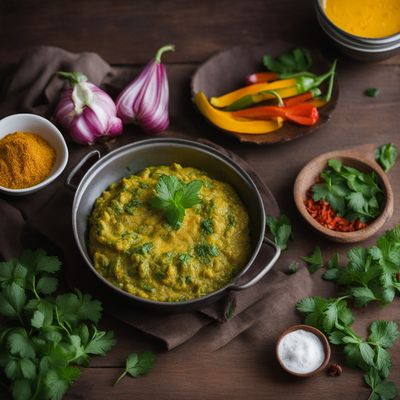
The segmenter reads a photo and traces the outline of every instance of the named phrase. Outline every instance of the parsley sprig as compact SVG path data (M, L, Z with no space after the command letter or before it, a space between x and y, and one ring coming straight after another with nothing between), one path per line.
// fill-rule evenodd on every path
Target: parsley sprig
M347 255L348 262L346 266L341 268L339 254L335 254L327 263L327 269L322 278L331 280L342 286L344 296L338 298L326 299L319 297L311 297L302 299L296 306L298 310L305 315L305 323L316 327L326 333L331 343L338 345L343 345L347 364L354 368L358 368L366 372L364 379L366 384L370 386L372 391L369 399L378 400L387 400L394 399L397 393L394 383L387 380L391 369L391 358L388 350L400 335L397 324L391 321L380 320L372 322L369 328L369 336L365 339L361 338L352 328L354 318L346 303L350 299L355 306L364 306L373 301L378 301L383 305L392 302L396 294L400 292L400 225L397 225L379 238L374 246L365 248L355 247L350 250Z
M366 222L378 216L381 212L381 205L384 198L383 192L379 185L378 178L375 172L365 173L355 168L344 166L339 160L333 159L328 160L328 167L321 174L322 183L317 183L312 186L312 196L314 201L326 200L339 215L351 221L358 219L362 222Z
M370 325L368 338L364 341L352 328L354 318L346 303L347 295L339 298L325 299L317 296L302 299L296 306L297 310L305 315L305 323L313 326L323 331L328 337L331 343L337 345L343 345L347 364L354 368L358 368L367 372L364 378L366 382L373 390L370 398L377 399L393 399L396 395L396 389L393 383L386 380L389 376L392 365L390 355L387 349L391 347L400 335L397 325L394 321L375 321ZM388 397L383 397L385 392Z
M373 301L378 301L382 305L392 302L396 294L400 292L400 283L399 279L400 267L400 225L398 225L387 232L378 239L375 245L367 248L357 247L352 248L347 254L348 261L346 266L342 267L338 266L338 260L327 271L324 275L324 279L331 280L344 287L345 293L352 297L356 306L364 306Z
M195 180L189 183L185 183L176 177L172 176L162 175L159 179L155 189L156 196L150 200L150 205L156 209L163 211L168 223L175 229L179 229L183 222L185 214L185 209L192 207L200 202L199 193L203 183L199 180Z
M0 263L0 314L6 317L7 324L0 332L0 366L4 372L4 385L9 388L9 393L14 399L23 400L45 399L56 400L61 398L75 379L81 374L78 366L87 365L91 355L105 355L115 343L113 332L99 331L96 326L101 317L102 307L100 302L79 291L53 296L59 282L53 275L60 269L61 263L57 257L48 256L43 250L32 251L28 250L19 258Z

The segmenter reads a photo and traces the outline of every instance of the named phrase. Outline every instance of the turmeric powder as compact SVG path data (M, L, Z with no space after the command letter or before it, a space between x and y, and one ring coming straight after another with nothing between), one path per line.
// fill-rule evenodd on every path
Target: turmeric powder
M6 136L0 140L0 186L12 189L20 189L30 187L40 183L44 180L51 174L56 158L56 153L46 140L36 134L27 132L16 132Z

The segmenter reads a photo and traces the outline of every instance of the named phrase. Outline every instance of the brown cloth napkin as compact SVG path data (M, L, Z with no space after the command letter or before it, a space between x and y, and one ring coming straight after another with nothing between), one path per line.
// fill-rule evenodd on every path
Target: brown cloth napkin
M162 314L135 308L133 304L121 298L93 276L82 260L73 237L71 223L71 209L74 193L62 185L66 176L79 159L93 148L68 143L70 158L65 173L47 188L29 196L17 197L0 196L0 257L7 259L20 253L24 247L43 247L50 253L58 254L63 261L66 283L71 287L77 287L92 294L103 301L106 311L122 321L162 341L169 350L187 341L201 331L200 337L206 340L208 350L215 350L221 347L252 326L263 321L273 320L278 313L288 314L298 299L311 294L311 279L303 271L290 278L276 270L271 270L256 286L244 291L230 294L224 299L203 310L181 314ZM81 71L95 84L120 82L121 78L107 63L94 53L73 54L54 47L38 47L26 52L12 74L0 76L0 118L15 112L32 112L50 117L63 84L53 74L58 70ZM272 194L249 164L234 154L210 142L205 142L229 156L249 173L260 190L267 213L274 216L279 215L279 209ZM104 154L117 147L143 137L126 134L118 138L95 146ZM255 264L243 279L247 279L266 263L271 256L271 251L263 247ZM228 322L225 317L225 311L228 303L235 304L235 310Z

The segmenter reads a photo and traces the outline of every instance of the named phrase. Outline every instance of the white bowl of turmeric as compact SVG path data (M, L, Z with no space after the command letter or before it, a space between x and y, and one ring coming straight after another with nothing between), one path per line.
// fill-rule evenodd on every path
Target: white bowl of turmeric
M0 120L0 192L12 195L26 195L36 192L54 181L63 172L68 160L68 151L66 143L61 133L49 120L34 114L14 114Z

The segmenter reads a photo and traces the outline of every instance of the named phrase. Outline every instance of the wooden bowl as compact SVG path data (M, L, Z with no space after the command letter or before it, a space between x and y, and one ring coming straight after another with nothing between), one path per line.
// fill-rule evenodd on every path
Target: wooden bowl
M353 243L365 240L377 232L393 214L393 192L389 181L384 171L375 160L374 156L374 152L377 146L374 144L367 144L347 150L334 151L323 154L313 159L303 167L296 179L294 186L294 197L295 203L300 213L303 217L315 230L326 238L336 242L345 243ZM356 168L364 172L369 173L373 171L378 175L379 181L384 193L385 198L383 202L381 214L366 227L357 231L351 232L340 232L328 229L317 222L308 212L304 203L306 199L308 190L318 179L321 173L327 166L327 161L332 158L338 159L345 165Z
M201 91L208 97L219 96L239 88L245 86L245 76L254 72L267 71L262 64L263 55L268 54L275 56L291 50L297 46L281 41L274 41L262 46L237 46L214 55L197 69L191 80L191 88L192 96ZM333 89L332 97L329 103L318 110L320 117L319 121L313 126L303 126L287 122L279 130L264 134L244 134L223 130L211 124L217 130L216 135L222 132L243 142L258 144L271 144L289 141L302 137L316 131L329 120L338 100L339 92L338 81L336 77ZM329 68L330 64L317 49L309 49L313 59L312 71L318 74L326 72ZM324 83L322 88L324 94L328 83Z
M292 375L304 378L314 376L318 374L324 370L329 362L331 354L331 350L330 345L327 338L321 331L314 327L307 325L301 325L295 325L290 327L281 334L278 339L275 349L276 356L282 368L287 372ZM320 340L323 346L325 358L322 364L316 370L306 373L301 374L301 373L294 372L285 367L279 355L278 349L280 342L285 335L297 330L303 330L308 331L316 335Z

